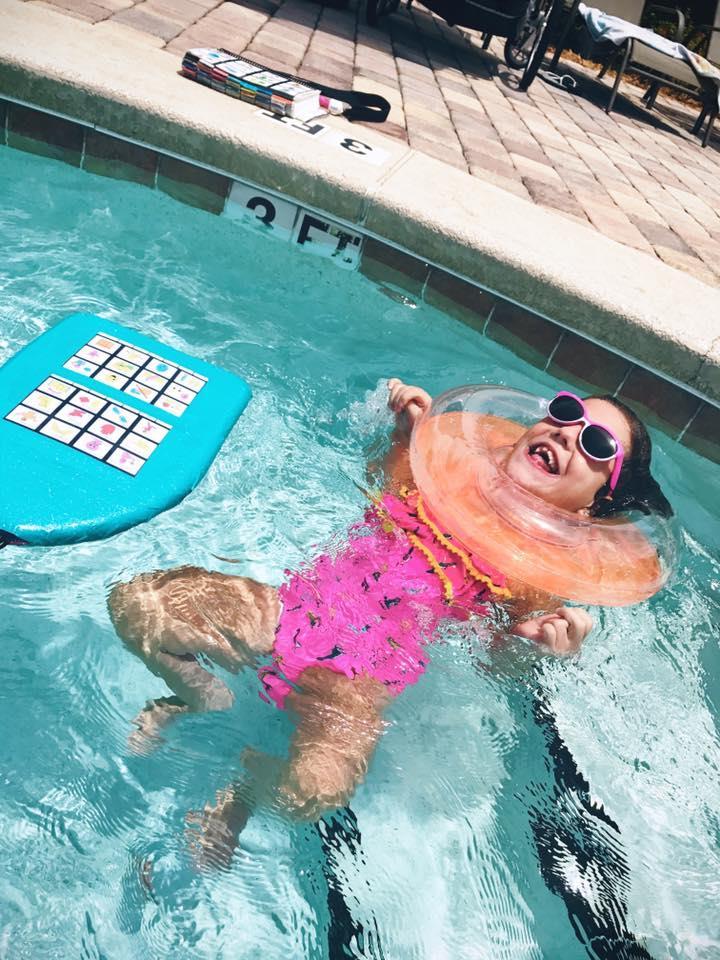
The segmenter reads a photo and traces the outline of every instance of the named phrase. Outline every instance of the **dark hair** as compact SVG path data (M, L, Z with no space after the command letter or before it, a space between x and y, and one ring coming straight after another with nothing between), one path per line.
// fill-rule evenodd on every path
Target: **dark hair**
M597 518L608 517L618 513L633 510L638 510L645 514L658 514L663 517L673 516L672 508L650 471L652 444L646 427L634 412L621 401L610 395L597 395L587 399L597 399L610 403L620 411L626 419L630 428L631 438L631 449L625 456L616 487L611 495L609 487L609 481L598 490L589 511L591 516Z

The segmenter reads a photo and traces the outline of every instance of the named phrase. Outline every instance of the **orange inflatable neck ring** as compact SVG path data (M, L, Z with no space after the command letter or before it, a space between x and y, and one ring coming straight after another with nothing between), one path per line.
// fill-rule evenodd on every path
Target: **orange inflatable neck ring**
M612 606L629 605L647 599L664 586L676 561L676 539L673 525L662 518L618 516L602 520L571 513L551 505L520 486L506 474L502 466L506 454L531 424L543 419L545 404L539 397L505 388L471 386L456 389L438 397L416 424L411 439L411 466L415 483L432 515L464 548L482 559L511 579L560 598L586 604Z

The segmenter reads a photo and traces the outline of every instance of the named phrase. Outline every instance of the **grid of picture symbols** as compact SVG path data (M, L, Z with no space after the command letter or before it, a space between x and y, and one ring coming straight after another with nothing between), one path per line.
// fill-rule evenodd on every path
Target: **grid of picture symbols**
M50 376L5 416L5 420L15 423L68 445L128 474L136 475L173 427L145 416L129 406L117 404L98 393L80 388L76 384L57 376Z
M156 355L140 349L111 336L99 332L65 362L64 367L122 391L155 406L179 418L207 382L206 377L172 363Z

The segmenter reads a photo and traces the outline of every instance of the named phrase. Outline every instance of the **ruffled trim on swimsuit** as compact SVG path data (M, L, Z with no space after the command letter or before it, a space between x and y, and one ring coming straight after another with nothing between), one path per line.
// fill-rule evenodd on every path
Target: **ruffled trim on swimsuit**
M401 487L398 497L388 494L380 498L372 497L376 509L383 519L403 530L413 545L423 553L442 585L445 600L449 603L454 599L454 588L449 578L444 572L440 562L432 550L432 546L422 539L423 528L430 534L430 538L461 561L466 572L471 578L483 584L498 596L509 599L513 595L506 584L506 578L490 566L464 550L456 543L452 542L450 535L442 532L429 514L418 491L411 491L406 487Z

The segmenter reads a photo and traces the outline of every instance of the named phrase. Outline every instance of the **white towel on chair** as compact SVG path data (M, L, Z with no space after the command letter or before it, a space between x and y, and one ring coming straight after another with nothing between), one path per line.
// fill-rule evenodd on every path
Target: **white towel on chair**
M714 95L720 109L720 70L708 61L679 43L670 40L650 30L605 13L599 9L580 3L577 11L584 19L588 31L595 42L608 41L619 46L631 38L671 58L682 61L690 67L695 75L702 90L710 95Z

